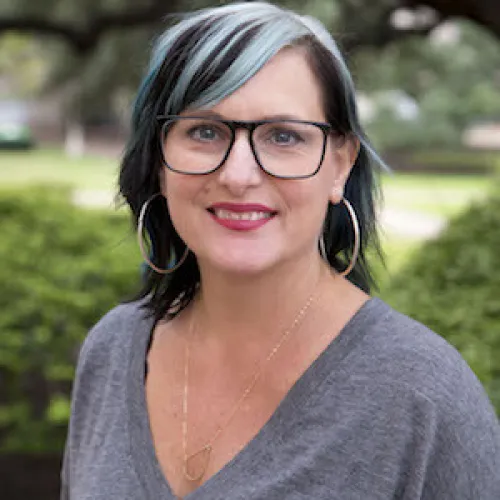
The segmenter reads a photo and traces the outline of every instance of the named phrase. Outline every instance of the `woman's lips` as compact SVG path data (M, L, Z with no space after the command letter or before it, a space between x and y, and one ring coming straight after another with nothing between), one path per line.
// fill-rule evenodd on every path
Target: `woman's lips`
M245 231L254 230L261 227L271 220L277 213L265 205L257 204L243 204L219 203L211 206L208 210L214 221L226 228L238 231Z

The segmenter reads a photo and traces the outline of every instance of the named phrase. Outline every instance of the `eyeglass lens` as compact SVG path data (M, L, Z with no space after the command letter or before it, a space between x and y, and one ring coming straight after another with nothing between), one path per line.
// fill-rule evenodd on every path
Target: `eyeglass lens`
M291 121L275 121L259 124L255 129L252 136L255 153L263 169L272 175L283 177L302 177L314 174L322 160L324 144L324 133L318 126L307 123L298 123ZM232 143L233 133L230 127L221 121L204 118L183 117L167 120L162 129L162 149L165 162L172 170L190 174L202 174L215 170L224 160Z

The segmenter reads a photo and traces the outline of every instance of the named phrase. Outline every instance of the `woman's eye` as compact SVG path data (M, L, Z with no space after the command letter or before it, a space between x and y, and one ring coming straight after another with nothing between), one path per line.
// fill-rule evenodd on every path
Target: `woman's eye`
M194 130L191 134L193 138L202 140L203 141L213 141L217 136L215 130L209 127L198 127L198 128Z
M190 137L196 140L203 141L207 142L216 140L219 136L218 132L214 128L210 126L198 126L191 129L189 133Z
M279 130L273 132L271 136L271 141L276 144L281 145L292 145L296 144L301 141L300 136L296 133L292 131L283 130Z

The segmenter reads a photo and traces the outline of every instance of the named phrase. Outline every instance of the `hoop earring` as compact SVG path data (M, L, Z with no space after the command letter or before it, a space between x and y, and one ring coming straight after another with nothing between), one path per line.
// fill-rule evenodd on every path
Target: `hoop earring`
M328 256L327 258L325 243L324 238L324 234L322 233L319 239L319 249L322 259L328 262Z
M164 269L157 267L150 259L145 248L143 239L144 231L144 221L149 204L156 198L163 195L160 193L156 193L149 198L142 206L139 213L137 229L137 233L139 248L142 256L147 265L153 270L160 274L170 274L177 270L185 261L189 253L189 249L187 246L181 258L174 266Z
M346 207L350 217L353 228L354 234L354 246L352 256L348 266L345 270L339 273L340 276L347 276L351 272L355 265L359 255L360 245L360 232L358 219L356 215L355 211L349 201L343 196L342 201ZM319 247L320 253L323 259L328 262L328 261L324 239L324 235L322 233L319 240Z

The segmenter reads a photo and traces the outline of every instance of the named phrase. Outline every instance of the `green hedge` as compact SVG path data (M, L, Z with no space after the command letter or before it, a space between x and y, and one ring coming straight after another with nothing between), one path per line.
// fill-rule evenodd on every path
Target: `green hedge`
M415 152L410 155L411 160L417 164L421 164L431 166L443 171L452 170L458 171L463 170L475 171L486 173L500 172L500 152L480 151L467 149L445 150L423 151Z
M396 308L422 322L444 337L459 350L485 386L500 415L500 197L497 196L474 206L451 221L448 227L440 237L424 244L421 248L390 282L383 294L384 298Z
M468 149L462 149L458 148L453 150L446 149L434 150L428 148L424 150L392 150L386 151L383 155L384 158L392 168L397 171L417 171L439 173L492 175L496 175L500 174L500 153L491 151L479 151Z
M32 188L18 191L0 190L0 451L49 452L60 450L64 440L69 412L68 397L78 347L90 327L110 308L123 299L131 296L136 289L139 277L140 259L127 217L123 214L79 209L71 204L68 191L43 188Z

